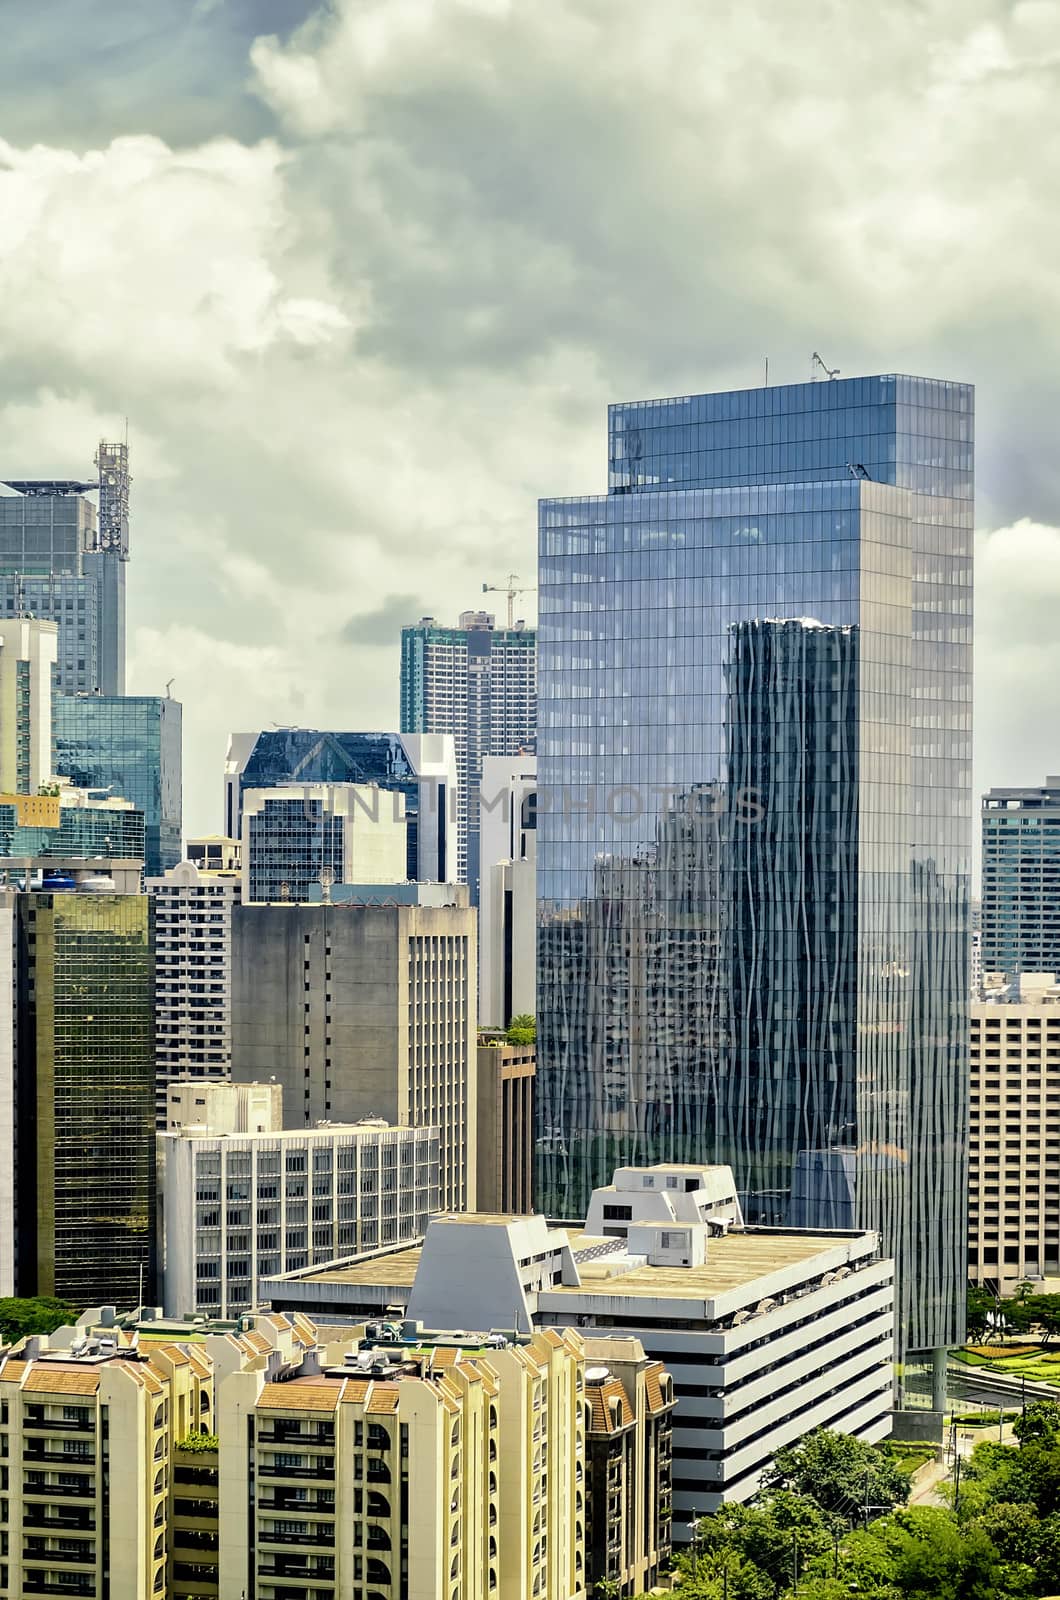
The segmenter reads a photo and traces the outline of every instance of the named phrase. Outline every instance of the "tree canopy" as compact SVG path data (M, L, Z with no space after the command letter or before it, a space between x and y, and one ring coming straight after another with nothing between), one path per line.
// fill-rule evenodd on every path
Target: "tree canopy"
M78 1308L62 1300L46 1297L28 1298L0 1298L0 1339L5 1343L13 1343L28 1335L50 1333L60 1326L75 1323L79 1313Z

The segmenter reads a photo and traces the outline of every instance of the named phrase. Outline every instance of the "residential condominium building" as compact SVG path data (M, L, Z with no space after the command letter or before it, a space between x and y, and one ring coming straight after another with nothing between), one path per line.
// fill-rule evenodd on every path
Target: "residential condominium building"
M536 1015L536 800L536 756L529 755L483 758L480 807L479 965L479 1008L482 1025L506 1029L514 1015Z
M432 1326L467 1324L490 1329L577 1328L584 1337L633 1337L672 1374L677 1403L673 1435L674 1540L686 1538L688 1518L755 1495L777 1451L818 1428L831 1428L873 1443L889 1435L894 1394L894 1264L880 1256L878 1235L854 1230L813 1231L743 1226L731 1169L661 1165L620 1171L611 1185L593 1195L586 1226L552 1226L541 1216L446 1215L431 1221L423 1245L264 1282L261 1295L276 1309L331 1321L389 1316L402 1307L408 1319Z
M581 1600L586 1595L584 1565L584 1364L578 1335L547 1333L515 1345L451 1341L392 1349L346 1348L334 1365L314 1352L286 1371L279 1360L228 1375L220 1384L220 1501L239 1508L238 1518L223 1517L220 1544L221 1594L238 1594L250 1578L260 1600L279 1600L296 1592L307 1600L364 1592L389 1600L482 1600L503 1595L508 1600Z
M395 881L406 879L428 883L457 881L455 814L457 778L455 750L451 736L367 732L336 732L296 728L230 734L224 777L224 826L228 835L241 838L244 797L247 791L295 785L347 785L376 787L381 793L378 814L397 817L398 797L402 797L406 829L406 864Z
M379 1122L303 1129L260 1128L217 1133L208 1123L158 1134L158 1245L162 1297L167 1315L241 1316L259 1303L259 1279L421 1238L439 1200L439 1143L436 1129L396 1128ZM207 1091L214 1103L224 1091L247 1090L246 1085L215 1085ZM173 1085L170 1095L189 1086Z
M233 908L241 902L242 887L238 867L215 868L204 854L201 867L189 859L146 881L154 913L156 1116L158 1128L166 1126L166 1091L172 1079L188 1075L206 1079L226 1079L231 1065L231 977ZM210 849L209 841L189 841L189 851Z
M403 883L407 876L407 824L402 793L382 790L378 785L293 783L260 789L244 789L242 797L242 898L244 903L310 899L311 887L317 885L326 896L334 884Z
M983 796L981 814L982 841L981 970L985 982L989 974L1002 974L1006 983L1017 983L1022 972L1060 972L1060 777L1049 776L1041 787L993 788Z
M52 775L52 715L53 675L57 660L58 630L55 622L19 616L0 619L0 791L35 795Z
M6 480L15 495L0 497L0 614L9 618L34 617L53 621L58 627L57 687L62 696L84 693L124 695L126 640L126 568L129 557L129 461L127 444L101 442L95 460L97 475L94 480ZM87 497L88 493L98 494L98 506Z
M536 632L521 621L499 630L490 612L462 612L456 627L438 625L431 616L401 630L401 726L404 733L447 734L454 737L458 778L456 818L458 877L471 886L473 903L477 903L479 876L479 797L485 756L509 756L534 749L536 733Z
M896 1261L901 1355L933 1369L942 1406L946 1347L964 1338L973 492L973 390L963 383L885 375L617 404L610 408L608 494L542 501L539 516L538 940L538 1204L551 1215L583 1215L590 1191L625 1163L714 1160L731 1165L748 1222L878 1232Z
M182 859L182 705L166 696L80 695L56 697L52 711L56 773L70 778L79 788L107 790L126 799L145 815L146 876L158 877Z
M83 1329L65 1328L50 1338L34 1337L1 1359L0 1400L7 1448L4 1495L0 1501L0 1595L15 1600L41 1595L126 1596L187 1596L212 1592L172 1586L173 1568L167 1565L181 1497L187 1493L177 1474L181 1440L214 1427L212 1366L200 1347L157 1342L142 1351L108 1331L90 1338Z
M476 1187L477 1072L475 1006L476 928L465 887L455 885L423 894L445 893L448 904L304 904L240 905L233 912L232 1076L237 1082L277 1080L283 1087L286 1119L291 1126L313 1127L321 1121L352 1122L374 1116L400 1127L436 1127L440 1138L440 1198L442 1207L461 1209L474 1202Z
M1015 991L1004 990L1005 999L974 1002L971 1013L968 1265L969 1280L1009 1295L1020 1281L1060 1276L1060 987L1050 974L1022 974Z

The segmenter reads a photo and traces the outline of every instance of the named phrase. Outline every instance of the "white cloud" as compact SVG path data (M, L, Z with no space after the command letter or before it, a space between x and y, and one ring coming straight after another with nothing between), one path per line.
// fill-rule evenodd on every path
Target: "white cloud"
M0 419L7 471L86 472L97 437L129 416L133 451L132 684L145 691L173 677L185 705L189 826L214 828L224 728L274 720L393 726L397 713L397 637L388 652L378 637L404 604L442 616L479 602L482 581L534 569L535 496L604 488L606 400L757 382L767 353L777 382L805 378L813 347L844 370L921 370L978 381L980 483L990 525L980 664L983 679L1017 686L1024 659L1055 666L1042 618L1041 585L1022 576L1052 563L1060 490L1052 422L1060 397L1055 219L1048 203L1060 161L1055 115L1060 7L1052 0L889 0L877 7L756 0L732 9L632 0L331 0L291 39L259 38L245 70L275 120L271 138L173 147L145 128L87 151L0 143L0 333L6 360ZM979 755L984 781L1056 765L1048 717L1001 718L986 689ZM1043 710L1036 683L1023 696Z

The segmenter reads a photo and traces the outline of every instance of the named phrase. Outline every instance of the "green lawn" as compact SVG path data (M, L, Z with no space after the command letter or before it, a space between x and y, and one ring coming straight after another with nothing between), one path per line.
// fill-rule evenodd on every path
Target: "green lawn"
M889 1453L900 1470L910 1476L927 1462L934 1460L937 1454L937 1447L926 1443L922 1444L891 1441L887 1446Z
M955 1359L969 1366L1000 1371L1017 1377L1024 1376L1030 1381L1042 1382L1060 1387L1060 1348L1019 1355L1005 1353L1004 1346L998 1346L998 1355L990 1356L966 1350L954 1352Z

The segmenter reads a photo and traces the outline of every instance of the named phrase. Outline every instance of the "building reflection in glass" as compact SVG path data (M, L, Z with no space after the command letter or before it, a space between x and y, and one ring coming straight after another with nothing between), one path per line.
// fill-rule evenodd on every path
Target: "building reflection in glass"
M554 1214L579 1216L590 1188L623 1162L723 1160L735 1167L748 1219L806 1227L878 1226L899 1262L902 1343L911 1350L938 1347L962 1333L967 924L970 829L971 391L963 385L889 376L611 408L611 493L602 497L542 503L540 531L538 1205Z

